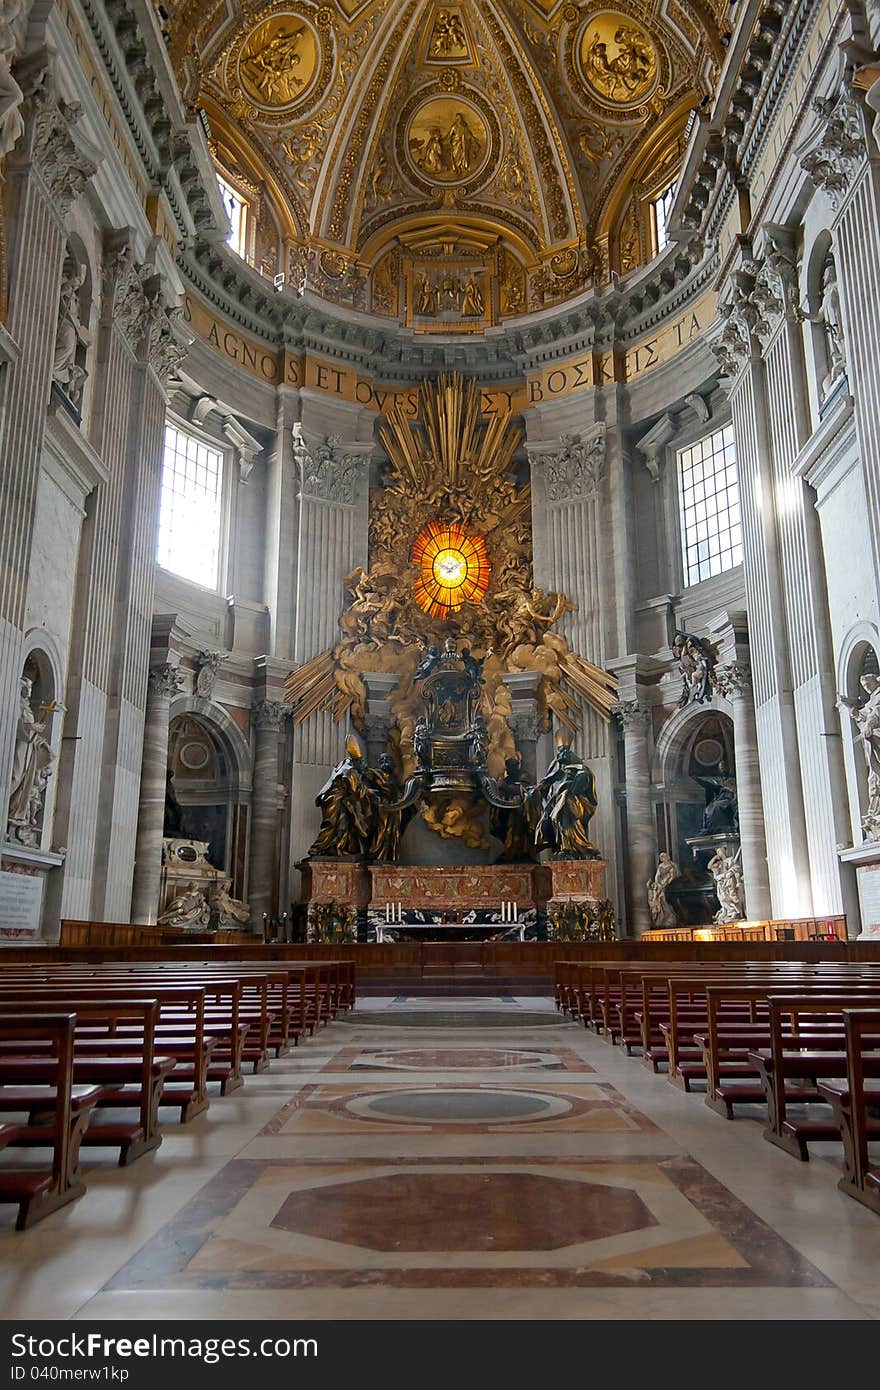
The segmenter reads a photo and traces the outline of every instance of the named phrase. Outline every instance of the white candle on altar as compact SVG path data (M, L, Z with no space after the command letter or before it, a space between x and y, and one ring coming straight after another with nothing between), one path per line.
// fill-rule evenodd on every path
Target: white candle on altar
M518 906L516 902L514 902L513 907L513 915L512 919L515 923L518 919Z

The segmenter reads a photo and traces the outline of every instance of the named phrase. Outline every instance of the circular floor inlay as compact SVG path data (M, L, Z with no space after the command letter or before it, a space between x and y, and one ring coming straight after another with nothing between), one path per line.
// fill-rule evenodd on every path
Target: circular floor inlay
M525 1091L502 1090L490 1088L438 1087L424 1090L401 1090L354 1096L346 1103L346 1109L360 1118L399 1120L414 1122L464 1125L532 1120L540 1121L566 1114L571 1108L569 1101L554 1095L547 1096Z

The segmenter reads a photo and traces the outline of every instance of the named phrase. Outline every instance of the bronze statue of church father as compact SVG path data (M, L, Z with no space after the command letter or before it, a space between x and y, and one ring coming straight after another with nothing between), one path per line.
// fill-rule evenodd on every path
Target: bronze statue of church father
M498 780L487 773L487 723L482 710L482 663L450 636L441 649L430 645L414 675L423 707L411 733L415 770L401 789L388 754L381 755L376 769L371 768L355 736L348 737L345 755L315 799L322 816L320 831L303 866L311 905L335 899L344 880L357 908L378 911L391 901L420 916L432 911L459 918L479 911L500 913L503 904L516 903L518 913L534 912L536 922L545 920L548 901L595 903L604 899L604 865L588 834L597 803L594 774L563 741L540 782L529 784L516 757L508 759L504 777ZM401 865L396 862L403 828L422 804L462 793L483 797L488 804L490 824L503 847L494 865ZM542 851L549 855L549 862L540 864Z

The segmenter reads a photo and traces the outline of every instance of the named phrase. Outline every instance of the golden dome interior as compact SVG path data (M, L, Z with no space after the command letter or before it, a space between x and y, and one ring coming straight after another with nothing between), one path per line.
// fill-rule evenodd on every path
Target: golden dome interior
M225 179L248 204L247 257L268 275L277 273L334 301L402 321L415 331L481 331L501 319L555 303L631 271L655 254L651 204L676 177L688 115L710 90L723 56L722 29L728 0L627 0L579 5L551 0L342 0L321 4L292 0L259 8L233 0L165 0L161 11L170 54L186 103L207 114L213 155Z

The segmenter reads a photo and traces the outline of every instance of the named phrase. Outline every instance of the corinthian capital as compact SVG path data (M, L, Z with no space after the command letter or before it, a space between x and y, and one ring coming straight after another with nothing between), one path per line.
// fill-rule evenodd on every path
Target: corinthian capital
M536 445L526 446L531 462L539 467L543 473L548 502L580 500L595 496L603 478L606 458L605 427L600 423L588 433L575 435L560 434L558 446Z
M151 698L170 700L179 692L181 679L178 668L167 663L150 668L148 679L148 691Z
M262 700L253 708L252 715L255 727L259 730L279 731L285 711L289 708L283 702L268 700Z
M617 719L626 734L632 732L646 733L650 725L651 709L636 700L618 701L612 707L612 712Z
M801 166L809 175L815 184L827 192L834 207L838 206L852 181L857 167L867 154L866 141L860 112L850 92L844 89L834 97L813 99L813 107L820 118L811 148L801 159Z
M748 693L751 688L751 673L748 665L739 662L716 666L714 672L716 687L721 695L728 699L738 698Z
M26 113L32 124L30 147L32 163L46 190L48 199L59 221L63 222L73 204L82 194L98 167L81 149L81 142L74 139L74 130L82 115L80 103L68 103L55 94L50 84L49 75L45 70L27 98Z
M364 468L372 453L372 445L343 442L340 436L332 435L308 440L299 422L293 425L293 451L300 475L301 494L312 499L351 505L358 500Z

